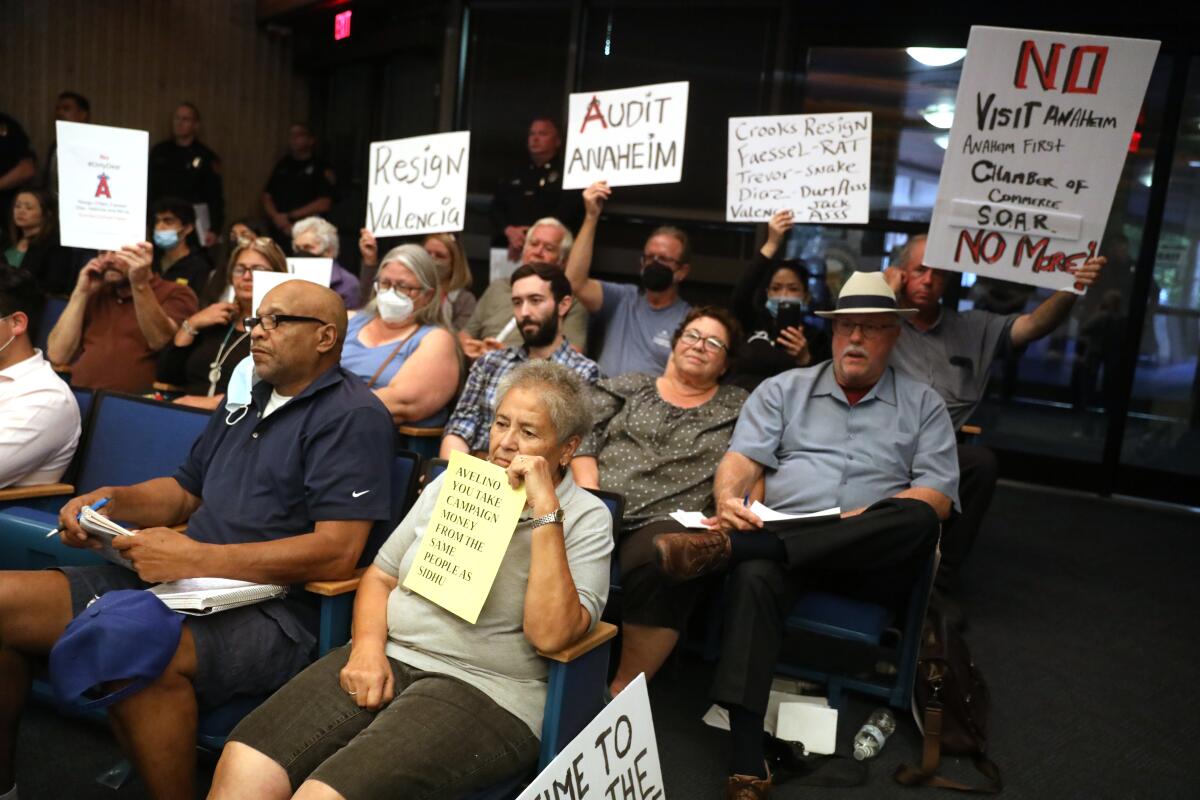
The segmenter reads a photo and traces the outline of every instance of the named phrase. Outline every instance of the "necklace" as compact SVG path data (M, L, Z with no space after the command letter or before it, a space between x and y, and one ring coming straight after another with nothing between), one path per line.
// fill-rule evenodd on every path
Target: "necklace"
M226 348L230 338L236 327L231 324L228 329L221 345L213 361L209 365L210 369L208 374L209 384L207 396L211 397L215 396L217 384L221 377L223 364L236 347L248 336L248 332L243 332L239 338Z

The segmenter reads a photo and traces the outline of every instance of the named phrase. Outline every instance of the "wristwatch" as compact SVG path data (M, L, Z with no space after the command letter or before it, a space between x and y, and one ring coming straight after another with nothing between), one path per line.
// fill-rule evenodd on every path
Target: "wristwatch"
M562 523L565 518L565 513L561 507L554 512L530 520L530 528L531 530L544 525Z
M188 319L184 319L181 324L181 328L189 335L195 337L198 335L197 330L192 327Z

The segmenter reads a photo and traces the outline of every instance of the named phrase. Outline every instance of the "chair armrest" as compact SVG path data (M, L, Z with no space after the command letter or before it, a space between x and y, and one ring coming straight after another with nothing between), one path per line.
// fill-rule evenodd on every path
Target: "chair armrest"
M316 595L331 597L354 592L358 586L365 568L355 570L355 576L346 580L323 581L313 581L305 584L305 590Z
M539 656L563 663L569 663L615 637L617 632L616 626L601 620L590 633L564 648L553 652L538 651Z
M11 487L0 489L0 501L4 502L27 499L63 495L74 495L74 485L62 483L53 483L27 486Z
M152 388L157 391L163 392L182 393L186 393L186 387L164 382L154 381L152 384Z
M982 427L975 425L963 424L959 430L962 434L970 436L977 436L982 434Z
M442 438L444 430L444 427L425 428L406 425L401 424L397 426L398 432L403 435L425 438Z

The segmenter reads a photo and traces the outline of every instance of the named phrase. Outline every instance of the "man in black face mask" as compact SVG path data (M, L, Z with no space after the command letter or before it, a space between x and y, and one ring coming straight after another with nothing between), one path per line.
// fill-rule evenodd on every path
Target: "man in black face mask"
M474 362L457 405L445 428L439 457L448 458L454 450L474 453L487 451L496 390L502 377L517 365L531 359L548 359L564 365L575 371L586 384L592 385L600 378L600 370L596 363L576 351L562 332L562 324L573 305L570 283L559 266L545 263L534 263L521 266L511 275L511 297L513 314L525 345L489 351Z
M590 314L599 314L606 324L605 343L599 361L602 372L610 377L632 372L660 375L672 350L672 336L690 309L690 305L679 297L678 287L690 271L688 237L682 230L668 226L657 228L644 244L640 271L641 287L596 280L589 276L597 222L604 203L611 195L611 190L604 181L595 183L584 191L585 220L576 238L567 263L567 274L576 296Z

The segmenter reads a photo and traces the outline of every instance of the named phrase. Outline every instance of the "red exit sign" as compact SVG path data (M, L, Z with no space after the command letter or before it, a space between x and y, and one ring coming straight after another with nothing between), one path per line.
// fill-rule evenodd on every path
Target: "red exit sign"
M337 41L348 39L351 34L351 26L352 10L348 10L343 12L336 14L334 20L334 40Z

